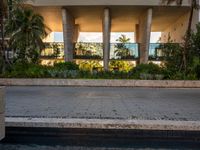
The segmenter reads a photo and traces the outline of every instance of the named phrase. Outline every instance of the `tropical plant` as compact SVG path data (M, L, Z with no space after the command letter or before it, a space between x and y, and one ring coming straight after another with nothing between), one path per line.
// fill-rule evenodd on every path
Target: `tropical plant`
M190 42L190 51L188 51L187 60L187 69L185 72L181 67L183 58L183 54L184 46L179 44L172 43L172 42L169 38L169 41L163 46L163 50L165 65L165 71L164 71L166 79L199 79L200 77L200 70L199 72L200 64L200 26L198 23L197 28L197 32L192 32Z
M1 70L0 71L3 72L5 71L5 66L6 62L5 62L6 60L5 53L4 38L5 40L4 33L4 19L6 18L7 14L7 0L1 0L0 3L0 36L1 34L0 41L0 46L1 44L0 49L0 67L3 69Z
M188 56L190 52L189 52L191 48L191 42L190 44L192 30L192 26L194 10L197 9L199 9L199 3L198 5L199 0L190 0L190 12L188 24L187 30L184 38L183 48L182 53L183 53L182 56L183 56L182 61L180 67L183 68L184 72L187 72L188 66L188 61L190 61ZM181 6L183 2L183 0L162 0L162 3L165 3L169 5L170 4L174 2L179 6Z
M121 37L120 37L115 41L122 43L126 43L130 42L130 38L127 38L125 34L124 36L122 33Z
M192 48L190 52L190 54L192 57L191 61L189 62L190 66L189 71L194 73L199 80L200 78L200 22L198 25L197 23L196 30L195 34L194 31L191 36L191 42Z
M9 60L6 59L5 42L5 20L9 18L11 15L13 10L15 10L17 8L21 7L23 3L26 0L1 0L0 3L0 36L1 34L0 40L1 38L0 43L0 61L1 69L0 71L3 71L4 73L7 64L9 64Z
M140 79L159 79L157 78L161 79L164 77L162 77L163 75L163 68L155 64L151 63L147 64L140 64L138 65L130 71L133 77L133 78Z
M75 63L73 62L66 62L62 63L56 63L54 64L54 68L56 68L58 70L79 70L79 66Z
M165 44L164 45L163 50L165 66L166 70L165 68L165 74L166 78L170 78L176 74L176 72L181 72L182 70L181 66L180 68L182 61L183 56L182 50L183 52L183 48L178 44L172 43L172 41L169 41ZM182 74L183 76L185 75L183 74Z
M75 52L75 56L81 57L79 56L82 56L80 55L88 57L91 56L99 56L99 58L100 60L103 55L102 46L102 44L100 43L88 43L78 42L80 43L76 43L75 47L76 51Z
M59 45L58 43L52 43L52 46L51 44L53 51L54 54L53 54L55 58L58 58L60 54L60 50Z
M196 25L196 32L195 33L193 32L191 36L192 38L191 37L192 49L192 55L198 57L200 60L200 23Z
M88 71L92 72L93 70L94 69L99 68L103 67L102 66L98 60L93 60L91 61L87 60L89 61L85 61L79 64L79 68L82 70Z
M114 60L110 61L110 68L114 69L112 70L123 71L128 72L129 71L133 68L133 64L129 63L131 62L125 61L117 60Z
M35 62L38 60L40 52L44 47L44 45L42 39L46 36L49 29L44 23L44 21L43 17L38 14L35 14L33 10L28 8L23 8L19 7L19 8L14 9L11 16L8 20L6 24L5 32L10 38L10 44L11 48L15 50L17 61L22 61Z
M131 42L129 41L131 40L124 35L120 35L122 36L118 38L120 39L115 40L120 43L115 44L115 48L116 50L114 52L116 55L117 56L121 58L122 59L123 58L127 58L125 57L130 56L130 52L129 48L126 47L126 43Z

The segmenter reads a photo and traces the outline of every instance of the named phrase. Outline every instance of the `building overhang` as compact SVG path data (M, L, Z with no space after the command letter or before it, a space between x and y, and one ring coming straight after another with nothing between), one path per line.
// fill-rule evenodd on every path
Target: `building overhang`
M28 2L27 3L32 5L35 6L155 6L162 5L162 0L55 0L28 0ZM183 6L189 6L190 4L189 0L183 0ZM176 3L174 3L170 5L175 7Z
M74 17L75 18L75 22L79 25L80 32L102 32L102 18L104 6L68 6L70 7L66 7ZM112 19L112 26L111 31L114 32L134 32L135 28L135 24L138 24L138 19L140 16L148 7L144 6L110 6L111 13ZM189 8L187 7L152 7L153 9L153 14L152 31L160 31L164 30L169 26L175 22L182 16L189 12ZM42 15L44 17L46 25L53 31L56 32L62 32L62 21L61 8L63 7L59 7L53 6L55 7L47 6L49 7L41 6L39 7L34 7L35 11Z

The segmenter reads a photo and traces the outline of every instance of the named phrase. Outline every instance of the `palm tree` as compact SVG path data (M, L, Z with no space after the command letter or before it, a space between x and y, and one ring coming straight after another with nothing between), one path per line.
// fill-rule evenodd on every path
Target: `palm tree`
M130 52L129 47L128 49L126 45L129 41L130 43L130 38L128 38L124 35L120 35L122 36L120 37L115 41L120 42L116 44L115 47L116 50L114 52L116 55L117 56L121 58L121 59L124 58L125 58L130 55Z
M4 72L5 70L6 64L10 63L6 59L5 48L5 21L8 17L8 15L12 12L8 12L12 10L10 8L12 7L13 9L17 7L22 4L23 1L26 1L24 0L0 0L0 37L1 35L0 40L0 57L1 57L0 59L1 63L0 63L2 70L0 71Z
M185 72L187 69L187 61L188 53L189 53L188 51L190 43L191 35L192 31L192 27L193 17L194 11L195 9L199 9L198 0L190 0L190 13L188 25L186 33L184 40L185 40L183 48L183 61L181 67L181 68L184 67ZM165 3L169 5L170 4L176 2L177 5L180 6L182 5L183 1L184 0L162 0L162 3Z
M12 15L8 21L6 25L6 33L10 38L10 44L11 46L15 51L17 55L17 59L20 61L26 61L31 62L36 59L39 55L39 51L41 51L44 47L44 45L42 39L47 36L47 31L49 30L44 23L44 21L43 17L38 14L35 14L33 10L32 9L24 8L17 8L13 11Z
M6 65L5 58L5 53L4 38L4 19L6 18L7 14L7 0L1 0L0 3L0 36L1 34L0 41L0 46L1 44L0 51L0 57L1 57L0 59L1 63L0 65L3 65L1 66L2 70L0 71L4 72L5 68L5 63Z
M126 35L122 34L121 37L120 37L115 41L122 43L126 43L130 42L130 38L127 38Z

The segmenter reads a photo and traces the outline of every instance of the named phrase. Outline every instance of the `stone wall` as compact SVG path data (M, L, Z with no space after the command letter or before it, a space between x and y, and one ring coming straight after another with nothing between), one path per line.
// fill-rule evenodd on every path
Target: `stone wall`
M5 120L4 116L5 108L4 93L4 89L0 87L0 140L2 140L5 136Z

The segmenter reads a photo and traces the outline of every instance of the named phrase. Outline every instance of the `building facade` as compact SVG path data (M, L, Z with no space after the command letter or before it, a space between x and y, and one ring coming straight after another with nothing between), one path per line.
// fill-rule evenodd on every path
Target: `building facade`
M178 7L176 4L166 5L161 3L161 0L55 0L36 0L28 2L36 12L40 14L44 17L46 25L50 28L52 32L63 32L64 52L65 61L73 61L74 42L75 44L77 42L80 32L101 32L102 36L103 62L105 70L108 70L108 66L110 58L110 51L111 45L110 40L111 32L134 32L135 43L138 43L139 57L139 63L147 63L149 56L149 50L151 46L150 40L151 32L161 32L160 42L164 43L168 42L170 36L170 41L177 43L181 43L186 30L189 18L190 7L190 3L188 0L184 0L183 5ZM199 22L199 11L195 11L192 28L195 29L196 24Z

